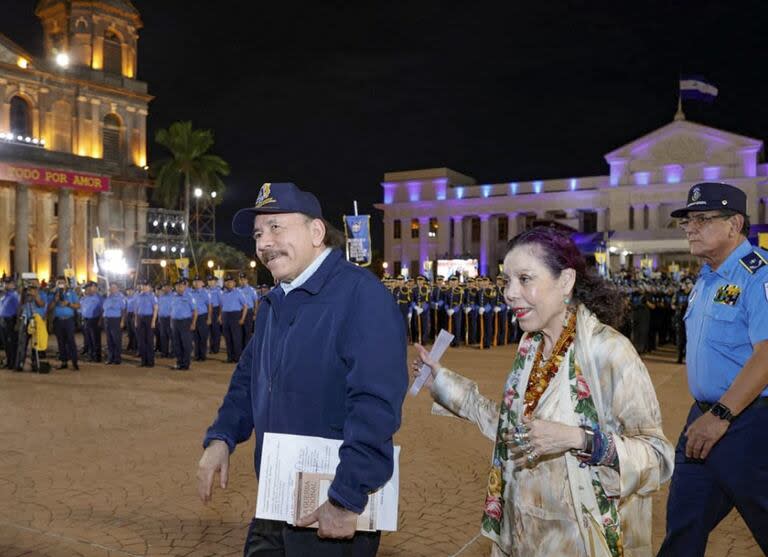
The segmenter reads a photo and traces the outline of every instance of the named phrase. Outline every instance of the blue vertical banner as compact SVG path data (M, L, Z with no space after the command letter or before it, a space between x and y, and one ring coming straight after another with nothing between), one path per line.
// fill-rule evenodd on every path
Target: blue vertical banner
M365 267L370 265L372 260L370 228L370 215L360 215L358 216L344 216L346 244L346 254L347 260L359 266Z

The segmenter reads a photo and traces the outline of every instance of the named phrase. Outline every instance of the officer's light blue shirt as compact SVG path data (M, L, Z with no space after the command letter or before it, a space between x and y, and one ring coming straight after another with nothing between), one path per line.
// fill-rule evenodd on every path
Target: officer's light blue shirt
M47 312L47 307L50 302L53 298L51 294L45 291L38 290L38 295L44 304L42 307L38 306L33 300L32 305L32 311L38 314L45 319Z
M138 293L134 292L134 293L130 295L126 295L126 309L127 313L135 313L136 306Z
M154 307L158 305L156 296L151 292L142 292L137 295L136 306L136 314L140 316L152 316L154 312Z
M259 298L258 294L253 287L249 285L245 285L238 288L243 294L246 300L249 309L254 309Z
M199 317L200 316L207 315L208 311L208 307L210 304L210 296L208 292L205 288L191 290L191 295L195 302Z
M122 317L122 313L126 308L126 298L121 292L117 292L108 296L107 296L103 303L103 313L105 318L117 318Z
M20 300L18 292L15 290L8 290L0 300L0 318L16 317Z
M196 305L193 297L189 295L188 291L186 291L182 295L177 292L172 295L171 310L171 319L187 319L192 318Z
M756 344L768 339L768 252L753 246L745 239L715 272L708 264L703 267L689 298L689 305L685 317L687 336L687 366L689 387L694 398L699 401L715 402L725 393L752 354ZM766 263L759 262L759 267L750 272L742 260L755 251ZM768 396L768 388L760 395Z
M235 288L229 290L225 288L222 292L221 297L221 302L222 312L241 312L243 307L248 305L244 295L239 289Z
M171 317L171 307L174 294L172 292L168 292L163 294L158 297L158 317Z
M210 297L210 301L211 305L215 308L221 306L221 299L222 289L217 286L212 287L208 287L207 289L209 293Z
M75 317L75 311L72 307L60 305L58 302L51 302L56 304L54 311L54 318L65 319ZM61 301L65 301L71 304L80 302L76 293L72 289L68 289L63 291L60 298Z
M91 294L83 297L80 303L80 310L83 317L88 319L101 317L102 305L102 297L98 294Z

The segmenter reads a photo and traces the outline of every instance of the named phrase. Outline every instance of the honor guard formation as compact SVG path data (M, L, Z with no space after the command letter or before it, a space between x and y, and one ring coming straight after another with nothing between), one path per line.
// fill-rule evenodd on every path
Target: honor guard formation
M272 289L268 285L250 286L247 274L241 271L237 279L231 274L224 275L222 288L214 275L193 277L191 286L186 278L154 285L145 279L139 279L135 289L132 285L122 288L113 281L104 292L93 280L77 286L61 275L52 284L4 276L0 293L0 349L3 353L2 367L23 372L26 363L33 371L45 372L51 368L47 361L48 334L56 335L56 356L59 361L57 368L78 371L81 360L109 365L123 365L123 354L138 357L138 367L155 367L155 358L175 359L172 369L189 370L192 361L203 362L211 354L218 354L224 337L227 363L236 363L252 335L256 312L260 298ZM76 339L81 335L82 344Z

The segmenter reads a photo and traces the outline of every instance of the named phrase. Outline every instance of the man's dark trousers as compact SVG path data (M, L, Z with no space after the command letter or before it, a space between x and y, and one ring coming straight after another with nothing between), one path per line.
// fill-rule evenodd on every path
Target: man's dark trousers
M221 310L221 306L212 307L212 323L210 327L210 353L214 354L218 354L220 350L220 343L222 331L221 326L219 323L219 318Z
M159 351L162 357L170 357L173 355L172 342L171 319L169 315L165 317L158 317L158 326L160 338Z
M128 339L128 343L126 349L129 352L135 352L137 349L137 333L135 323L136 314L131 312L126 314L126 328Z
M6 359L6 367L10 369L15 368L18 345L18 333L16 329L17 321L16 315L11 317L0 318L0 334L2 337L2 343L5 349Z
M222 315L222 329L225 337L228 361L235 362L239 360L243 348L242 341L242 328L239 322L242 312L240 311L235 311L231 312L224 312Z
M254 310L250 308L247 311L245 321L242 327L242 346L246 347L252 336L253 332L254 322L253 323L254 315Z
M57 340L60 361L65 364L71 360L74 365L78 365L78 352L75 337L75 327L74 318L54 318L54 330Z
M185 319L172 319L172 326L174 351L176 358L176 365L180 368L189 369L192 350L192 333L190 330L192 319L188 318Z
M121 364L122 340L122 333L120 325L121 321L121 317L106 317L107 349L107 361L116 364Z
M86 342L86 353L93 362L101 362L102 350L101 336L102 330L100 324L100 318L96 317L94 318L86 318L84 326L84 335Z
M209 339L209 327L206 321L207 317L198 318L194 334L194 355L196 360L203 361L206 359Z
M331 540L318 538L316 529L307 529L295 528L285 523L259 519L253 519L247 535L243 556L250 557L374 557L378 549L380 538L380 532L357 532L352 540Z
M768 426L768 404L765 399L758 399L760 403L753 404L737 417L704 461L685 458L685 445L688 439L683 432L676 448L675 467L667 507L667 536L658 557L704 557L708 535L735 506L749 528L764 553L768 554ZM703 412L695 403L689 414L684 432Z
M152 320L152 315L141 316L141 314L138 318L137 336L139 355L141 361L141 365L148 367L154 367L154 332L151 326Z

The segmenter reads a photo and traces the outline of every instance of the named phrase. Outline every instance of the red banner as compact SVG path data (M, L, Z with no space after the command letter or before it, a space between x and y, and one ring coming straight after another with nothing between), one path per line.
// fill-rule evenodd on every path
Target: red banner
M109 177L42 167L35 167L6 163L0 163L0 179L22 183L60 188L67 188L88 191L109 191L110 181Z

